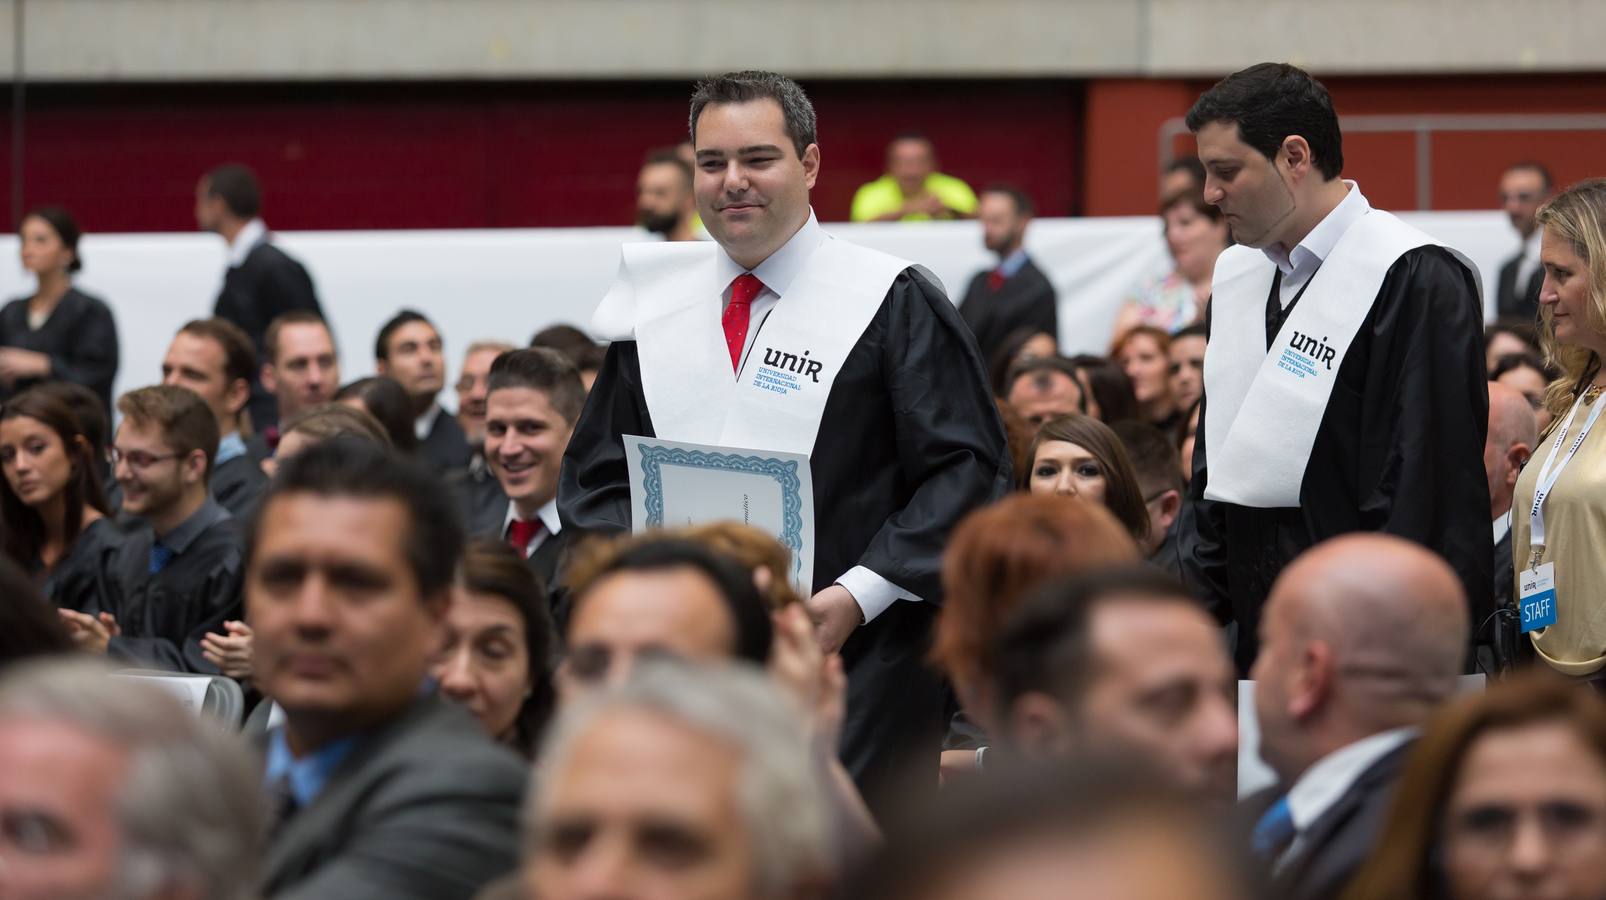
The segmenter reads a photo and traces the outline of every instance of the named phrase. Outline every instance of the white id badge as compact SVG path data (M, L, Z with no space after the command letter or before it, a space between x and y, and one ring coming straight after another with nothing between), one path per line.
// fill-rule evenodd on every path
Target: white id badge
M1557 596L1554 579L1554 563L1550 562L1522 571L1519 580L1519 605L1521 620L1521 632L1526 633L1555 624L1557 620Z

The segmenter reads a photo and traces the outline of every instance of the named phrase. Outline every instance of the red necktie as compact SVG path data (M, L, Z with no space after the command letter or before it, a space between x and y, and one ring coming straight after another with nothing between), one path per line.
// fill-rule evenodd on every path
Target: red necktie
M1001 268L992 270L988 275L987 284L989 291L997 293L1000 290L1006 281L1006 277L1003 273Z
M739 372L741 356L750 322L751 303L764 288L763 282L750 273L744 273L732 281L730 292L730 301L722 316L722 324L734 372Z
M522 556L526 555L526 550L532 540L542 532L543 524L540 518L526 521L515 519L509 524L508 542L512 548Z

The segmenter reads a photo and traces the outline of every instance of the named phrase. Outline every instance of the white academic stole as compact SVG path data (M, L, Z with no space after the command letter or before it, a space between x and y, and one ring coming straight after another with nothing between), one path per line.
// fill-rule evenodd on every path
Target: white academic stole
M1407 251L1439 242L1384 211L1372 209L1348 228L1312 278L1268 351L1265 342L1265 315L1277 267L1261 251L1238 245L1221 253L1214 270L1210 336L1205 362L1207 478L1205 498L1258 508L1297 507L1310 453L1346 353L1377 297L1389 269Z
M604 337L623 338L633 335L638 347L643 392L657 438L683 442L811 454L829 392L847 357L882 304L894 279L912 263L825 235L798 276L763 321L751 323L757 332L739 373L733 374L723 332L716 245L706 242L626 244L619 275L594 317L592 328Z

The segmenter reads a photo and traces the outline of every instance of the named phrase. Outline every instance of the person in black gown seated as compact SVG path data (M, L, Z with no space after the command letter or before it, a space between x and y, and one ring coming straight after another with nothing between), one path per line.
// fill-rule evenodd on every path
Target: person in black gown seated
M60 380L81 384L95 391L105 408L110 409L112 385L119 363L119 345L114 319L106 303L73 287L72 275L83 267L77 248L81 231L71 215L59 207L42 207L25 216L19 228L21 265L37 277L37 289L33 295L13 300L0 309L0 401L37 383Z
M60 608L92 613L101 611L108 563L123 537L109 516L91 441L74 410L59 393L42 387L25 391L5 403L0 419L0 514L7 526L0 538L5 555L32 574L46 598Z

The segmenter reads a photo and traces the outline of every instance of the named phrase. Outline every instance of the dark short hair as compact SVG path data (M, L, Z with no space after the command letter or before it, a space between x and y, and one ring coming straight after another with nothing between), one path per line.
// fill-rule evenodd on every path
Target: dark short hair
M1184 487L1177 463L1177 449L1171 437L1150 423L1131 419L1112 424L1110 428L1119 439L1125 450L1145 501L1166 490L1180 490Z
M1170 335L1173 343L1180 339L1193 337L1208 338L1208 330L1202 322L1197 322L1186 326Z
M1538 328L1534 322L1522 317L1502 317L1485 327L1484 335L1484 348L1486 352L1496 336L1503 333L1508 333L1522 341L1536 355L1541 352Z
M331 346L335 344L332 330L320 314L311 310L301 309L288 311L274 318L269 324L265 332L263 344L264 362L276 366L278 362L279 338L284 327L295 325L316 325L322 327L330 336Z
M1076 368L1071 360L1058 356L1050 357L1034 357L1023 360L1010 368L1004 379L1002 387L1002 396L1007 398L1021 378L1033 377L1035 386L1041 389L1047 389L1049 380L1054 373L1064 374L1081 389L1081 384L1077 376ZM1085 409L1085 397L1081 405Z
M412 411L411 400L399 382L385 376L370 376L349 383L338 390L333 399L338 402L353 398L359 400L367 412L382 425L395 449L405 455L413 454L418 442L415 426L416 418Z
M1241 139L1269 159L1274 159L1287 136L1299 135L1310 145L1314 165L1328 181L1339 176L1343 168L1342 142L1339 122L1328 91L1322 83L1298 67L1283 63L1261 63L1231 74L1202 94L1186 115L1186 125L1194 134L1209 123L1236 124Z
M412 309L402 309L382 325L376 338L375 349L375 359L379 361L387 361L389 354L389 342L395 331L405 325L416 322L421 322L427 325L439 335L439 329L426 317L421 313Z
M576 326L560 323L543 328L532 337L529 346L533 348L544 347L558 351L579 366L581 356L588 350L599 346L585 332Z
M1008 197L1014 204L1017 214L1023 216L1031 216L1035 211L1035 207L1029 195L1022 189L1015 185L1002 182L995 182L984 187L980 193L984 195L989 194L998 194Z
M37 218L49 225L66 248L72 251L73 259L67 268L69 272L79 272L82 268L82 259L78 247L82 232L74 217L63 206L49 205L34 209L23 217L24 222L29 218Z
M1088 685L1095 670L1090 629L1093 610L1098 603L1110 599L1175 602L1196 606L1196 602L1173 576L1143 563L1087 572L1050 582L1028 596L1007 619L997 637L995 685L1001 709L1007 709L1018 697L1030 692L1044 692L1068 702L1076 701Z
M657 149L648 153L644 159L643 167L665 165L673 167L682 178L687 189L691 189L694 173L693 167L674 149L674 147Z
M1532 369L1540 373L1547 383L1554 381L1561 376L1555 368L1546 365L1542 357L1533 353L1524 352L1503 355L1498 358L1489 373L1488 380L1493 381L1510 372L1525 368Z
M224 372L227 385L241 379L251 384L257 370L257 358L251 339L240 327L225 319L218 317L192 320L182 326L178 333L211 340L219 345L224 353Z
M463 551L464 537L456 499L440 477L420 464L398 456L371 442L338 438L314 445L283 463L277 471L248 526L245 548L247 568L253 561L266 512L276 500L295 494L309 494L326 498L353 498L397 501L407 513L408 521L403 550L421 595L432 596L449 588Z
M487 397L500 390L515 388L526 388L544 393L552 406L571 426L576 422L585 403L586 394L576 365L556 350L544 348L532 348L509 351L498 356L493 362L487 378Z
M817 142L815 109L801 86L788 77L768 71L747 70L715 76L697 83L691 99L689 121L689 135L695 147L698 119L708 105L741 103L767 99L776 102L782 111L785 128L794 145L797 154L800 158L808 146Z
M1073 413L1046 422L1039 428L1028 449L1026 470L1021 477L1022 486L1029 485L1037 453L1044 443L1055 441L1072 443L1088 451L1097 461L1105 480L1104 506L1118 519L1136 542L1149 536L1150 521L1138 479L1120 439L1107 424L1089 415Z
M221 436L215 416L202 398L190 389L174 385L157 385L129 391L117 400L117 408L127 420L142 428L154 425L161 431L166 441L180 457L186 457L198 450L204 452L206 460L205 472L208 482Z
M502 540L478 539L466 543L459 573L460 586L476 593L493 595L502 599L517 612L522 622L528 658L528 675L532 689L522 704L514 726L514 747L528 757L533 757L554 706L553 675L556 642L548 592L541 579L522 557Z
M1541 177L1543 188L1548 191L1555 185L1550 171L1547 166L1537 161L1531 160L1522 160L1507 166L1502 174L1514 171L1533 171Z
M734 657L762 665L767 661L773 639L773 629L768 604L754 583L751 573L729 558L695 541L682 538L650 536L629 541L600 563L583 583L573 585L576 592L570 619L572 624L592 590L609 576L627 572L649 572L688 568L698 572L713 583L731 618L735 635Z
M238 218L251 219L259 215L261 210L261 193L258 181L252 170L242 164L224 164L213 169L206 174L207 190L208 195L221 197L229 211Z

